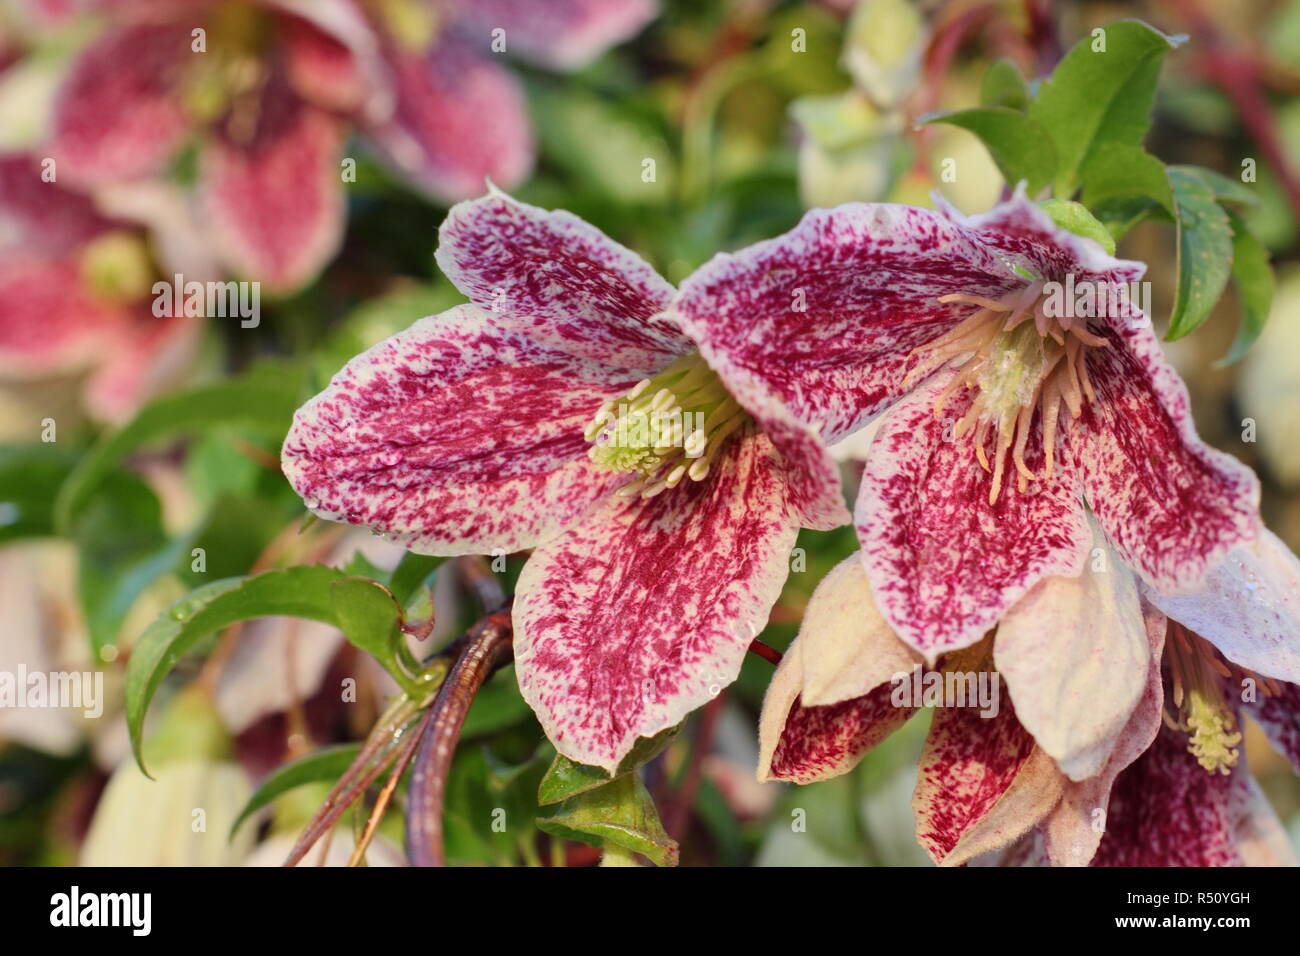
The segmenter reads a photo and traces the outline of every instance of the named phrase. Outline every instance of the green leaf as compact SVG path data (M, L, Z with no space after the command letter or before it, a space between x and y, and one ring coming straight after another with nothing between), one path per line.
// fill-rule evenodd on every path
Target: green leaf
M1056 188L1059 197L1067 198L1074 192L1079 172L1093 151L1105 143L1140 144L1148 131L1158 75L1165 54L1183 42L1182 37L1169 37L1140 21L1124 20L1108 24L1100 35L1087 35L1069 51L1029 104L1028 113L1041 126L1055 146L1057 159Z
M141 737L145 715L159 685L176 663L205 637L232 624L259 617L286 616L305 618L336 626L332 585L344 576L338 571L318 564L265 572L256 576L219 580L194 591L177 601L147 629L134 644L126 672L125 696L128 727L137 762L147 775L141 751Z
M984 107L929 115L920 120L921 124L942 123L966 129L980 138L1010 186L1023 180L1027 181L1029 194L1033 195L1051 182L1056 172L1056 156L1053 144L1039 124L1022 113L1002 107Z
M1091 208L1092 213L1109 231L1116 243L1136 225L1153 214L1162 211L1160 206L1154 201L1143 197L1121 197L1102 201Z
M554 804L601 786L614 778L602 768L578 763L558 753L541 782L538 792L538 803L544 805ZM661 753L676 736L681 728L680 724L663 731L651 738L639 738L633 747L621 762L615 777L630 773Z
M1041 204L1041 208L1050 216L1055 224L1077 235L1096 241L1109 256L1115 253L1115 240L1105 226L1090 213L1086 207L1079 203L1068 200L1050 199Z
M1124 197L1150 199L1173 216L1177 214L1165 165L1140 146L1121 143L1103 143L1090 155L1082 171L1082 201L1090 210L1106 201Z
M1015 63L1005 58L994 62L985 73L981 87L980 102L983 107L1001 107L1018 111L1023 110L1028 103L1030 95L1028 86Z
M1214 199L1213 191L1197 176L1184 170L1169 169L1169 177L1177 209L1177 286L1166 339L1171 341L1185 336L1204 322L1220 298L1230 276L1233 251L1232 233L1227 215Z
M336 781L345 773L360 753L360 744L350 743L323 748L278 768L264 780L245 805L231 826L229 838L233 838L244 821L283 794L305 784Z
M121 471L109 474L103 485L105 492L80 513L69 532L78 552L77 592L93 651L98 661L102 648L117 641L122 625L135 602L149 585L173 569L188 543L183 539L169 541L163 528L161 506L155 493L137 476Z
M122 429L107 435L96 444L72 472L59 490L55 506L56 527L67 531L76 512L83 507L118 463L135 450L149 443L217 425L238 424L257 429L275 437L283 436L300 401L300 375L286 373L282 367L257 369L244 376L160 398L144 408Z
M577 840L604 849L607 843L644 855L660 866L677 865L678 845L665 833L650 795L636 774L625 774L603 785L570 798L537 818L537 826L547 833L566 839Z
M1232 246L1233 252L1232 277L1241 304L1242 314L1238 332L1228 352L1218 364L1225 365L1236 362L1249 350L1261 333L1269 317L1274 291L1274 277L1266 247L1248 228L1241 218L1229 211L1229 219L1233 234Z
M389 585L393 598L404 607L409 605L417 590L448 558L432 556L407 552L402 558L392 573Z
M333 583L331 587L335 617L348 642L378 659L395 681L416 696L420 694L399 661L399 643L402 639L403 611L391 592L381 584L364 577L346 577Z
M45 536L53 533L53 506L51 490L59 486L71 470L77 458L77 452L60 444L43 443L0 448L0 543L26 537Z
M1207 168L1187 165L1169 167L1196 177L1212 190L1215 200L1222 203L1229 202L1255 206L1259 205L1260 197L1244 183Z

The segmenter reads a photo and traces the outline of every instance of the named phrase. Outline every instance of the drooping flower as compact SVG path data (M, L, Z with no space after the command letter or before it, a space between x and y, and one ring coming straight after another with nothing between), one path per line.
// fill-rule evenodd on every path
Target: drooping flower
M858 206L809 215L793 233L706 267L685 283L677 307L689 315L696 282L744 291L724 314L701 324L702 353L758 375L833 442L880 414L866 459L855 516L863 551L823 584L822 607L858 602L838 626L810 607L796 657L774 683L765 708L765 774L798 780L842 771L910 714L891 704L888 677L929 666L996 671L1015 705L984 721L967 708L937 711L918 789L919 836L937 860L962 863L1017 836L1051 813L1074 826L1067 846L1059 835L1048 849L1057 862L1090 860L1101 837L1082 837L1120 770L1153 745L1163 710L1190 763L1204 774L1242 774L1235 682L1282 691L1300 679L1300 563L1259 523L1255 477L1243 466L1200 443L1189 419L1186 391L1162 357L1148 321L1116 290L1140 277L1141 266L1112 259L1095 244L1059 227L1020 195L982 217L886 206ZM1057 308L1063 287L1126 303L1121 310ZM793 286L801 287L807 313L780 312ZM776 350L797 356L765 375L762 356ZM1162 707L1161 662L1170 675L1172 703ZM856 651L833 653L823 645L837 639Z
M520 87L489 55L497 28L519 49L568 68L643 27L655 10L650 0L569 0L563 4L408 0L96 0L109 25L77 59L59 96L49 152L72 181L91 186L158 175L192 142L198 142L198 190L226 261L237 273L262 281L271 291L291 291L311 279L337 251L343 234L345 187L341 164L346 137L353 128L364 131L397 169L434 197L453 201L479 192L486 176L508 187L524 179L532 165L533 145Z
M1079 576L1093 546L1086 511L1093 513L1111 548L1136 572L1156 603L1198 584L1230 554L1260 539L1257 480L1245 466L1199 441L1190 418L1186 390L1162 356L1153 330L1126 290L1142 276L1142 264L1114 259L1095 243L1058 227L1044 211L1020 195L980 216L899 206L858 204L809 213L791 233L706 264L684 283L674 310L712 366L754 379L784 401L800 421L817 425L828 444L854 433L886 410L864 471L855 515L867 573L881 613L901 639L930 660L976 642L1043 578ZM1295 664L1294 653L1273 634L1216 636L1219 649L1241 667L1280 677ZM1078 289L1080 298L1059 309L1064 289Z
M283 448L283 471L310 508L322 517L367 525L419 553L504 553L534 548L518 580L515 598L515 659L521 690L559 751L582 763L614 769L636 740L674 725L732 681L781 588L799 527L830 529L848 521L833 463L810 428L797 423L782 401L742 370L715 371L667 313L675 290L639 257L568 212L546 212L497 193L453 207L441 230L437 262L471 303L428 318L356 358L298 413Z
M1185 623L1215 617L1225 628L1285 626L1296 640L1300 563L1267 532L1249 554L1234 555L1235 583L1211 581L1167 616L1142 599L1135 578L1099 543L1102 556L1076 577L1046 577L1006 613L996 631L974 648L945 653L930 672L923 657L897 637L875 604L859 554L847 559L823 579L808 606L799 636L783 659L765 699L760 731L759 778L807 783L848 772L877 744L913 716L922 703L910 690L936 680L959 697L938 695L914 798L918 839L937 863L963 864L1005 847L1009 862L1060 865L1282 865L1294 860L1275 816L1245 767L1241 719L1247 714L1263 725L1276 746L1300 769L1300 687L1235 667ZM994 681L1006 694L975 700L973 677ZM1241 586L1249 581L1256 591L1246 600Z
M183 314L155 316L150 291L158 269L183 271L200 282L216 274L206 250L187 241L197 232L184 204L166 188L112 190L102 198L121 215L108 215L89 197L43 177L43 167L32 155L0 153L0 286L0 382L31 384L85 375L82 404L93 417L118 422L130 415L143 399L168 384L184 369L197 344L200 322ZM157 245L150 250L150 231Z

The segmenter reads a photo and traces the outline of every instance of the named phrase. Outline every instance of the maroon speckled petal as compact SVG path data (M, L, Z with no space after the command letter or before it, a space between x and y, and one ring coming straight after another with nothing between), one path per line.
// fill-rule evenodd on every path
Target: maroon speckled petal
M1262 688L1255 688L1259 699L1246 705L1246 713L1261 726L1275 748L1291 762L1297 773L1300 773L1300 686L1282 681L1279 685L1280 694L1266 696Z
M583 66L606 49L630 38L640 31L658 12L657 0L548 0L544 3L533 0L459 0L459 13L465 19L464 38L472 47L486 54L492 51L493 29L505 29L506 55L516 55L551 69L572 70Z
M753 433L731 442L704 482L686 482L651 499L610 497L561 538L536 550L520 574L515 596L515 660L521 691L559 752L579 762L613 770L639 737L648 737L673 725L735 680L750 641L764 625L786 577L798 527L789 517L778 456L764 435Z
M1003 694L997 716L983 717L978 707L937 707L920 760L918 782L913 798L918 840L936 862L946 866L960 865L985 852L1012 844L1048 814L1061 796L1064 780L1050 757L1035 745L1032 737L1017 721L1010 700Z
M238 112L207 140L200 159L201 201L212 222L218 247L233 269L245 277L262 282L268 291L283 293L294 290L313 278L341 245L344 223L344 194L338 171L344 133L340 120L300 99L279 77L271 79L260 96L254 129L244 128Z
M1215 644L1226 657L1243 667L1263 675L1294 683L1300 682L1300 562L1284 542L1262 527L1254 541L1235 548L1209 570L1195 590L1172 598L1147 590L1148 598L1171 617Z
M534 145L523 93L517 81L500 64L473 54L455 42L445 41L424 52L412 52L388 43L385 56L393 77L395 104L390 116L368 127L369 136L390 164L417 187L442 202L454 202L482 193L487 178L508 189L524 180L533 167Z
M618 368L657 371L692 347L673 322L661 317L675 290L641 258L568 211L548 211L519 202L495 190L484 197L455 205L441 227L437 261L443 272L472 302L493 313L499 323L524 330L534 339Z
M854 554L839 564L820 582L810 600L798 635L784 656L766 692L759 727L758 779L807 783L847 773L872 748L906 721L918 708L893 704L894 677L912 674L921 663L919 655L896 638L874 604L859 556Z
M1163 614L1149 606L1143 606L1144 624L1150 651L1144 693L1133 710L1123 731L1116 740L1103 768L1096 776L1080 781L1067 781L1061 800L1041 826L1045 852L1054 866L1085 866L1092 860L1102 839L1110 790L1117 776L1151 746L1162 724L1162 711L1164 700L1161 665L1167 622Z
M1117 778L1111 790L1103 837L1091 865L1097 866L1242 866L1234 835L1240 813L1240 803L1232 793L1246 775L1245 754L1231 776L1207 772L1187 750L1187 735L1163 725L1150 748Z
M936 396L952 376L946 372L893 409L876 435L864 470L855 516L867 571L878 606L902 639L933 661L940 653L977 642L1036 582L1050 575L1075 577L1082 571L1092 536L1078 498L1076 478L1058 459L1053 478L1043 478L1044 460L1037 424L1026 452L1027 465L1041 476L1022 493L1011 476L993 507L988 504L991 477L979 464L969 439L945 440L952 423L964 415L970 395L954 394L938 419L933 412Z
M49 154L57 161L59 174L77 182L100 183L132 179L154 174L176 151L191 127L176 92L191 58L191 23L135 24L113 29L96 39L77 59L56 100Z
M1098 400L1085 404L1083 416L1071 425L1071 444L1089 505L1121 555L1155 590L1166 593L1190 588L1234 545L1252 540L1257 532L1259 487L1254 474L1236 460L1203 444L1195 433L1186 388L1161 353L1157 340L1148 326L1105 332L1113 345L1089 350L1087 362Z
M488 315L468 304L424 320L353 359L326 390L298 410L282 451L282 469L297 492L323 517L371 526L416 552L436 554L511 552L543 543L581 516L595 500L626 477L599 470L587 459L584 429L603 402L632 383L612 377L609 370L532 342L517 333L494 327Z
M998 296L1024 285L994 253L967 231L934 211L890 204L850 204L833 209L809 211L793 231L732 254L718 255L684 281L673 308L687 334L698 342L702 353L727 381L735 372L758 380L806 423L818 425L829 444L856 430L903 394L903 377L922 359L910 351L944 332L971 312L968 305L938 303L938 296L959 292Z

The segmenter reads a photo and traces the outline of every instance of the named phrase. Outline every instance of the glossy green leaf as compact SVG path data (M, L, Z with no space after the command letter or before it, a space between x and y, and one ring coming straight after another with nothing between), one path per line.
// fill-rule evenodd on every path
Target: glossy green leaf
M334 782L344 774L360 753L360 746L357 742L323 748L278 768L263 781L247 802L232 825L230 832L231 839L246 819L282 795L302 785L321 782Z
M1038 123L1018 111L1000 107L983 107L930 115L921 119L922 124L942 123L966 129L981 139L1009 185L1013 187L1022 180L1027 181L1029 194L1033 195L1051 182L1056 172L1056 155L1052 142Z
M277 366L260 369L241 377L162 397L145 407L124 427L107 435L93 447L72 472L59 490L55 508L56 525L61 529L68 529L75 514L83 507L115 467L130 453L148 444L217 425L238 424L278 437L284 434L300 401L300 377Z
M1109 231L1116 243L1136 225L1154 214L1169 215L1153 200L1135 196L1133 197L1119 197L1101 201L1091 207L1092 213Z
M1227 215L1215 200L1212 189L1197 176L1184 170L1169 169L1169 177L1178 213L1176 224L1177 242L1177 286L1166 339L1175 340L1188 334L1205 321L1223 293L1231 272L1233 249L1232 232Z
M536 825L547 833L566 839L578 840L603 849L609 843L646 856L659 866L677 865L678 845L665 833L652 799L636 773L630 773L572 797L538 816Z
M1030 97L1028 85L1016 65L1008 59L999 59L992 64L983 76L980 95L980 105L986 107L1001 107L1021 112L1026 106Z
M1029 104L1028 114L1041 126L1055 146L1058 167L1055 179L1057 194L1067 199L1076 187L1079 173L1094 150L1104 143L1140 144L1148 131L1158 76L1165 54L1184 41L1182 37L1170 37L1138 20L1122 20L1108 25L1081 39L1066 55Z
M554 804L601 786L614 778L602 768L578 763L558 753L541 781L538 792L538 803L544 805ZM639 738L620 764L616 776L630 773L660 754L676 736L681 728L680 724L663 731L651 738Z
M1262 332L1270 314L1275 286L1268 250L1237 215L1229 213L1230 224L1233 231L1232 247L1233 251L1232 276L1241 307L1241 318L1238 332L1231 347L1219 364L1224 365L1238 361L1251 347Z
M318 565L270 571L255 576L220 580L195 590L179 600L150 625L133 646L126 673L126 713L132 746L141 769L147 773L141 752L141 737L145 715L158 686L180 659L206 637L236 622L267 616L293 616L338 626L334 611L332 585L344 576L336 570Z

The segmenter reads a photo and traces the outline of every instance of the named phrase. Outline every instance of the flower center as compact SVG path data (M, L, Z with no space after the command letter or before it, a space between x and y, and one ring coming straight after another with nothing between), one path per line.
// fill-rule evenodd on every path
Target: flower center
M1166 644L1176 718L1170 714L1166 703L1163 720L1172 729L1188 734L1188 750L1208 773L1228 774L1237 762L1242 737L1234 712L1227 702L1225 681L1239 683L1248 678L1253 680L1267 697L1281 692L1274 682L1225 661L1207 641L1171 620L1168 627Z
M654 378L643 380L625 394L601 406L584 433L592 446L587 453L593 462L610 471L635 473L635 478L617 492L622 495L650 498L688 478L702 482L726 439L753 421L727 391L720 380L697 352L679 359Z
M1008 451L1018 477L1018 488L1021 493L1039 476L1026 465L1024 454L1036 410L1040 412L1046 456L1043 477L1052 476L1060 406L1064 402L1072 419L1078 419L1084 403L1096 400L1085 359L1088 348L1109 346L1109 341L1088 331L1086 319L1050 315L1044 307L1043 282L1037 281L999 300L963 293L940 296L940 303L960 302L978 306L978 310L944 335L914 350L927 356L908 376L908 382L928 374L955 357L966 356L957 367L957 374L935 402L934 412L937 419L953 392L964 386L977 390L969 412L954 426L954 439L974 430L973 442L980 465L994 475L988 503L994 505L1001 491Z

